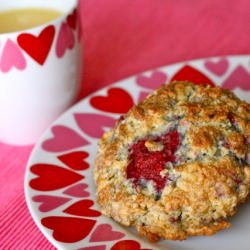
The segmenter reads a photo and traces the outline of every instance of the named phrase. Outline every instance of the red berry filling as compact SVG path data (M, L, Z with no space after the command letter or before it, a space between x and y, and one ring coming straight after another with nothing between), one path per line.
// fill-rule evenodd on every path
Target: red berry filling
M174 131L167 133L163 136L154 138L150 141L157 143L159 142L163 146L160 151L149 151L145 144L146 140L140 140L136 143L131 146L129 157L130 162L127 168L127 179L133 178L133 182L135 186L139 185L141 180L145 180L149 181L152 180L158 192L162 190L166 184L168 176L161 176L160 172L165 169L166 162L171 162L171 163L175 162L176 158L175 157L175 153L178 148L179 144L179 135L176 129Z
M233 127L235 127L236 123L236 120L233 114L231 113L229 113L227 117L228 117L228 119Z

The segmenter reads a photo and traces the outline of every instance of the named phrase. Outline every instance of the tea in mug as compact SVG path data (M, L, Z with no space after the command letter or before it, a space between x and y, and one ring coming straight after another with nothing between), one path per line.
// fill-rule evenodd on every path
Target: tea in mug
M19 8L21 9L16 9L0 12L0 33L5 33L14 32L31 28L38 26L55 19L59 18L63 13L57 10L44 8Z

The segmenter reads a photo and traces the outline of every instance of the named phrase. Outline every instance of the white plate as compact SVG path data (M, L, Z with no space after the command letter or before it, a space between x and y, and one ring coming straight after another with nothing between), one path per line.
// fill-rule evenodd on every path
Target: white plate
M173 79L187 79L197 82L213 82L225 88L231 89L242 99L250 101L250 56L228 56L226 57L209 58L185 62L156 69L132 77L105 88L84 99L61 116L45 133L37 144L28 162L25 179L25 193L28 206L33 218L40 229L53 245L59 249L112 250L160 249L179 250L200 250L223 249L232 250L236 249L243 250L249 250L250 242L250 203L243 205L237 214L231 219L232 225L230 229L222 231L211 237L193 237L183 241L161 241L153 244L139 237L135 231L122 227L110 219L100 215L96 202L94 185L92 175L92 168L97 149L97 142L103 132L113 126L114 120L129 109L133 103L136 103L158 86Z

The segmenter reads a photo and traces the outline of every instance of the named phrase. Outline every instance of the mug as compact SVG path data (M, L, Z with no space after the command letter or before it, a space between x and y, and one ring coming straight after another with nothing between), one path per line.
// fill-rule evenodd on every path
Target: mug
M73 104L76 99L78 93L81 76L81 33L77 0L13 0L11 1L1 1L0 6L0 11L5 11L24 8L44 8L56 10L62 13L60 17L33 28L25 29L25 30L0 34L0 141L6 143L16 145L25 145L34 144L42 133L59 115Z

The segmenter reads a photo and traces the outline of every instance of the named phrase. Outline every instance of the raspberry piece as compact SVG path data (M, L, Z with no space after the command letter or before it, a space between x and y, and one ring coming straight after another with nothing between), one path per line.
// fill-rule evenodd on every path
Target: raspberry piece
M156 151L152 152L148 150L148 149L145 145L146 140L140 140L131 146L130 151L129 158L130 162L127 168L127 179L133 178L134 186L140 185L140 180L143 179L148 181L152 180L158 192L162 190L166 184L168 176L161 176L160 172L165 169L166 162L175 162L176 159L174 155L179 146L179 135L176 129L174 131L167 133L162 136L154 138L152 141L156 142L160 142L165 147L160 151Z

